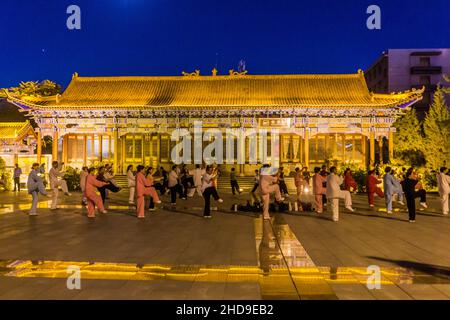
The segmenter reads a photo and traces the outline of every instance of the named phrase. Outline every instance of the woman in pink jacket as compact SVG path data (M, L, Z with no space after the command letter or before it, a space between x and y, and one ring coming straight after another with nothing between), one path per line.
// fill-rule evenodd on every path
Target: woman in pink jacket
M317 213L323 213L322 195L326 193L326 188L323 187L323 183L326 181L326 177L321 175L320 172L320 168L315 166L314 170L313 183L313 192L315 200L316 212Z
M137 166L136 182L136 186L137 208L137 218L145 218L145 196L148 195L152 197L155 203L159 204L161 202L159 198L155 188L153 186L153 179L150 174L146 178L144 171L145 167L142 165Z
M85 194L87 199L87 203L88 217L93 219L95 216L95 206L97 206L98 211L102 213L106 213L107 212L104 207L102 199L96 192L97 188L102 187L109 183L97 180L95 173L95 168L89 168L88 171L89 175L86 177L85 188Z

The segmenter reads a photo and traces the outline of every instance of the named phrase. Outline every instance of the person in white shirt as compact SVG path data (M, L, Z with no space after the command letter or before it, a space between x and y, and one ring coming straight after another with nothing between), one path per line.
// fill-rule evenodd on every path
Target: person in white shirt
M210 198L212 195L214 199L219 202L224 202L219 196L215 185L215 181L214 181L218 174L218 170L213 168L212 166L207 166L206 171L202 179L202 186L201 188L203 196L205 200L205 205L203 214L204 218L211 218L210 209Z
M202 196L202 190L201 192L202 186L202 178L204 174L204 170L201 168L199 164L196 164L196 166L194 170L192 170L191 174L193 177L194 185L198 195L201 196Z
M341 176L337 175L337 168L334 166L330 168L330 173L327 177L326 182L326 193L327 199L331 199L331 209L333 214L332 221L338 221L339 217L339 212L338 207L339 203L339 199L344 199L344 204L346 209L353 212L351 196L350 192L347 190L341 190L340 185L343 184L344 180Z
M446 215L449 213L449 208L450 180L450 176L445 173L447 169L446 167L442 167L441 166L440 171L437 175L438 188L441 204L443 214Z
M65 172L61 172L62 167L64 163L59 164L57 160L52 162L52 167L49 172L49 176L50 186L53 191L53 194L51 208L52 210L57 209L57 204L59 189L60 186L65 195L70 196L71 194L69 193L66 180L60 178L64 176Z
M133 204L132 205L136 202L134 202L135 195L136 179L135 175L133 171L133 165L129 165L127 168L127 179L129 190L129 204Z

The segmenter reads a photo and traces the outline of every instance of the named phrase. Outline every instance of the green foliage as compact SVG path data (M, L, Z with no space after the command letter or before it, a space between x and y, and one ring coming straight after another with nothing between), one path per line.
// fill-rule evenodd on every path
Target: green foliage
M4 159L0 157L0 179L1 183L0 186L1 187L5 190L11 190L12 184L12 175L10 171L6 167L6 163Z
M34 81L21 82L18 87L12 87L8 89L8 92L19 96L23 95L40 97L53 96L57 94L61 93L61 86L49 80L45 80L40 82ZM6 96L5 95L2 89L2 96Z
M410 109L405 113L403 117L397 119L393 125L396 129L396 132L394 136L394 157L398 160L410 166L421 166L425 164L425 157L423 151L424 143L419 120L414 109Z
M439 85L434 95L433 102L425 118L423 125L425 137L424 140L425 144L423 150L426 157L427 167L435 169L449 161L450 157L450 128L449 123L450 115L445 100L444 91Z
M80 172L77 168L73 168L69 166L66 166L66 174L64 175L64 179L66 180L68 188L71 191L80 190Z

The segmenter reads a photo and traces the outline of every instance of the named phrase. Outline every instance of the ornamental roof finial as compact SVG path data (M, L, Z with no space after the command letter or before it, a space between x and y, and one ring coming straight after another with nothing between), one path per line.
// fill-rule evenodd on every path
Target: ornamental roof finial
M213 68L212 71L212 76L217 76L218 70L215 68Z
M72 76L72 80L73 79L78 77L78 73L76 72L74 72Z

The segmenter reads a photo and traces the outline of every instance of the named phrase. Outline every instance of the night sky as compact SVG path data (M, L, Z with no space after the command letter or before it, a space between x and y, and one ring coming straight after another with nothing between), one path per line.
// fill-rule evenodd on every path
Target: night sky
M50 79L66 86L70 80L72 73L76 71L82 76L137 75L180 75L182 71L201 70L201 74L210 74L210 70L217 64L220 74L227 74L229 69L236 69L240 59L245 59L249 74L318 73L354 73L359 68L365 69L387 48L429 48L450 47L450 0L369 0L314 0L308 1L266 0L195 0L191 1L171 0L2 0L0 10L0 87L14 86L21 81ZM380 5L382 14L382 30L369 30L366 26L366 8L372 4ZM81 30L68 30L66 26L67 15L66 10L71 3L81 7Z

